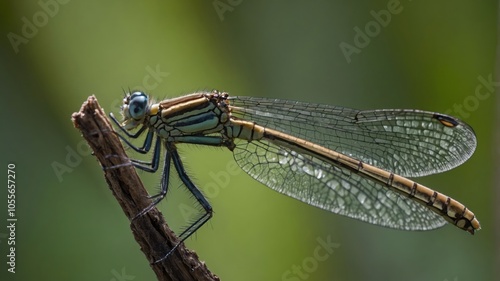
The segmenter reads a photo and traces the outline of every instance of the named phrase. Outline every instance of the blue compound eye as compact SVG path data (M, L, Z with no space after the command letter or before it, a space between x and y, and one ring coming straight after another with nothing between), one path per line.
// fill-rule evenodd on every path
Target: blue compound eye
M142 92L134 92L130 97L129 108L129 112L130 116L134 119L139 120L143 118L146 112L146 108L148 103L148 99L147 95Z

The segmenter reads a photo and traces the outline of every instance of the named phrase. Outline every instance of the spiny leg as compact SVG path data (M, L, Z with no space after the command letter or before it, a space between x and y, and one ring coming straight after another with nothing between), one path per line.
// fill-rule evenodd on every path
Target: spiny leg
M120 123L114 116L111 112L109 115L113 122L119 127L121 131L129 137L132 138L137 138L143 133L146 128L146 126L144 126L140 129L134 134L130 134Z
M140 160L132 159L131 160L132 163L135 167L147 172L154 173L158 170L161 150L161 137L157 136L154 149L152 160L149 162ZM152 141L152 137L149 142L151 143ZM151 132L149 132L148 135L149 136ZM151 144L149 144L150 148Z
M153 173L157 171L159 162L161 146L161 140L159 136L158 136L156 141L152 160L148 162L140 160L133 159L129 159L130 161L129 163L117 165L104 168L107 169L118 168L124 166L133 165L138 168L147 172ZM145 142L142 148L137 148L122 136L119 134L117 134L128 146L132 148L136 151L145 154L150 150L154 133L153 131L149 131L147 135ZM108 155L111 156L118 156L116 155Z
M154 134L154 130L150 129L147 134L143 145L142 147L138 147L134 145L124 137L122 135L118 134L119 137L131 148L135 151L141 153L141 154L145 154L148 153L151 147L153 139ZM147 127L146 126L142 126L144 127L140 129L143 131L145 131L142 129Z
M134 220L143 215L147 213L153 208L160 202L164 199L165 195L167 194L169 181L170 169L171 156L168 149L165 154L164 167L161 179L160 187L161 189L160 193L150 196L147 197L151 199L155 199L151 204L135 216L132 220ZM134 166L149 172L154 170L155 172L158 168L158 164L160 156L160 139L158 136L155 150L155 155L153 159L155 163L154 167L150 168L146 166L136 166L139 164L134 164ZM151 170L145 170L149 168Z
M153 263L161 262L165 259L183 242L195 232L202 226L212 217L213 211L211 206L201 192L191 180L187 174L183 166L182 162L175 146L175 144L171 143L166 143L166 148L171 157L178 174L181 180L205 211L205 213L179 235L181 241L177 244L164 256L158 260Z
M153 158L150 162L134 159L130 159L132 165L139 169L152 173L156 172L158 170L161 150L161 140L160 136L157 136L154 148ZM170 158L167 154L165 161L165 167L161 184L161 193L152 196L148 196L149 199L157 198L155 201L135 216L132 221L148 212L164 198L168 188L168 173L170 162ZM116 134L130 147L140 153L146 154L151 148L154 134L154 130L150 129L142 147L136 147L120 134ZM122 132L124 132L128 137L137 138L144 132L147 127L143 126L139 131L132 135L127 132L120 124L112 114L110 114L111 119L115 122Z
M161 180L161 189L160 193L147 197L151 199L157 198L151 204L135 216L132 221L148 212L155 206L164 199L168 190L168 182L170 170L170 162L173 161L181 179L206 212L203 216L198 219L189 227L180 234L181 242L187 238L212 217L212 208L208 202L199 190L189 178L185 171L179 155L173 143L166 143L167 149L164 164L164 168ZM138 168L145 171L154 173L158 170L161 148L161 139L158 135L157 138L154 150L154 155L151 162L149 162L138 160L131 160L133 165ZM209 145L214 146L225 146L225 144L220 137L214 137L204 136L198 138L199 140L194 142L188 141L184 141L184 143L192 143Z
M118 133L117 134L128 146L137 152L141 153L142 154L146 154L150 150L154 134L154 130L150 128L150 129L147 134L146 138L142 147L138 147L134 145L129 141L122 135ZM116 125L120 128L121 132L125 134L128 137L136 139L137 138L146 130L147 126L143 125L135 134L130 134L119 122L114 116L111 112L109 115L110 117Z

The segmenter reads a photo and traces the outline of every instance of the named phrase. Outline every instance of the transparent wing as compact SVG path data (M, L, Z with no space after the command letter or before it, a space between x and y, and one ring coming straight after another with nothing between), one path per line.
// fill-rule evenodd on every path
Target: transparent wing
M248 142L239 140L233 152L235 160L240 166L245 171L258 181L281 193L297 199L308 204L342 215L379 225L392 228L407 230L427 230L443 226L447 221L424 206L388 189L386 186L370 180L339 166L332 165L317 158L275 145L265 140Z
M476 145L476 138L473 129L458 119L441 114L417 110L394 109L390 110L367 110L363 111L334 106L273 99L246 97L230 97L231 110L234 116L310 141L364 162L406 177L417 177L441 172L452 169L466 161L474 152Z

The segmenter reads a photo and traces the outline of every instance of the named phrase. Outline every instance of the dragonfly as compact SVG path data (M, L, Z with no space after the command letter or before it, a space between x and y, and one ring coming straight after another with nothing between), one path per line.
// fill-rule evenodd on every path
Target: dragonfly
M235 96L215 90L200 92L156 102L142 91L132 91L124 97L121 112L123 119L121 123L111 112L110 117L121 131L120 138L135 151L145 154L153 149L151 162L131 159L131 164L142 170L153 173L159 170L162 147L165 151L159 194L151 196L152 203L134 218L140 217L157 205L167 194L173 166L183 184L202 207L201 215L179 235L180 242L156 262L164 260L186 239L208 221L213 216L213 208L200 190L187 174L177 148L180 144L191 144L226 148L231 151L237 164L253 178L274 190L313 206L335 213L380 226L410 231L435 229L449 223L472 234L481 227L473 212L459 202L450 197L407 178L424 176L449 170L460 165L470 158L476 148L477 142L473 128L456 118L444 114L412 109L359 110L329 105L266 98ZM141 147L134 146L127 138L138 138L145 133L146 137Z

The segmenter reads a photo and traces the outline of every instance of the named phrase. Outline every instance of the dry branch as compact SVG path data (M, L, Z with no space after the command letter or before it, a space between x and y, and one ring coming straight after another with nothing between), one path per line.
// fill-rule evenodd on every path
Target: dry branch
M72 119L75 127L80 130L83 136L88 143L103 168L105 178L109 187L129 220L149 205L152 201L147 198L148 194L124 150L122 145L103 110L99 105L95 97L91 96L83 105L79 112L72 115ZM133 234L145 255L157 277L160 281L167 280L185 281L194 280L219 280L219 278L210 272L204 263L199 261L197 254L181 245L166 259L159 263L153 263L162 257L177 243L178 239L168 227L162 215L157 209L153 208L150 212L132 221L130 225ZM106 167L114 167L107 170Z

